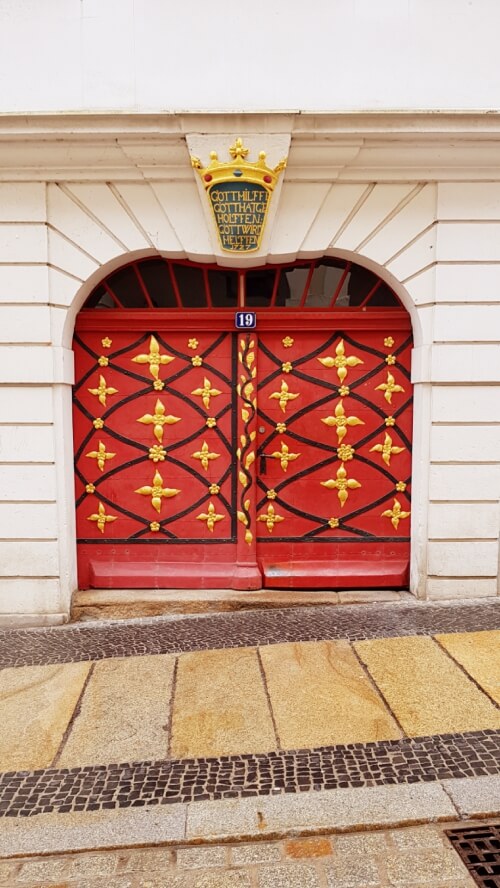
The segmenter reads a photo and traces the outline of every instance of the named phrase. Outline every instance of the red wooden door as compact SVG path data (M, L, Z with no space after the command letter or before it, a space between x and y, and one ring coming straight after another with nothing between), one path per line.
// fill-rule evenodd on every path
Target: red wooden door
M384 284L360 268L351 291L346 289L351 265L327 259L320 271L335 284L329 305L323 287L322 307L307 306L316 263L299 269L306 281L302 297L298 296L288 269L240 273L235 287L235 272L201 271L186 264L161 279L169 260L147 260L130 266L132 278L121 272L116 291L103 282L78 317L74 341L76 376L74 396L75 462L79 587L150 588L366 588L407 584L409 563L412 400L410 377L411 328L408 314ZM235 306L258 308L257 330L247 333L234 333Z

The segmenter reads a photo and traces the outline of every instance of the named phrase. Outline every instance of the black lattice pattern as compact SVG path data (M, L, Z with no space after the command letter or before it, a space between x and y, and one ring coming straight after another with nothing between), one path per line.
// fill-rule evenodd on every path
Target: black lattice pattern
M447 831L447 835L477 884L481 888L500 888L500 823L481 826Z

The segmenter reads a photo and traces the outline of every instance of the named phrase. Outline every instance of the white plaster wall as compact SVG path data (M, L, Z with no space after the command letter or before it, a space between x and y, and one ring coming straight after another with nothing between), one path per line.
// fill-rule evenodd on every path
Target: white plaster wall
M500 476L500 237L500 182L474 183L377 182L320 181L307 190L291 162L284 184L267 254L249 262L277 261L327 253L361 257L363 262L385 275L401 294L412 316L414 329L415 435L412 512L412 590L421 597L448 598L498 595L498 555ZM16 614L16 619L64 619L76 584L71 419L72 358L70 348L75 315L98 278L130 256L155 252L204 260L214 256L193 180L82 182L68 176L64 182L0 183L0 615Z
M273 0L256 0L243 11L219 0L175 4L153 0L0 0L0 91L2 111L155 110L249 111L260 110L494 109L498 107L500 68L497 63L500 10L495 0L313 0L283 4Z

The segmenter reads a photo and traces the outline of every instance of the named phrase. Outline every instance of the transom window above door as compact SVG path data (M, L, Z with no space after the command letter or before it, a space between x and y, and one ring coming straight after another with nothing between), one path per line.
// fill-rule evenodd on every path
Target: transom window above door
M387 284L373 272L358 264L342 259L332 258L298 261L294 263L242 270L224 269L214 265L203 265L160 257L152 257L131 262L112 273L94 289L86 301L82 310L108 309L121 311L133 309L159 309L163 310L247 308L305 310L311 309L332 310L360 309L369 310L385 307L402 307L400 300Z

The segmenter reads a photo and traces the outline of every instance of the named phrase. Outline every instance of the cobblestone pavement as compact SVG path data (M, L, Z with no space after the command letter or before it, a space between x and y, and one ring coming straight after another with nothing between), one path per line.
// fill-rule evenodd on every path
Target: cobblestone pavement
M251 611L172 619L159 617L148 619L74 624L52 628L0 630L0 667L71 662L221 648L240 647L298 641L338 639L353 641L373 638L500 629L500 599L484 602L469 602L464 604L430 603L366 604L359 606L330 606Z
M279 841L191 847L126 849L17 859L0 862L0 885L10 888L474 888L475 883L443 832L444 826L429 825L421 827L377 832L294 838Z

